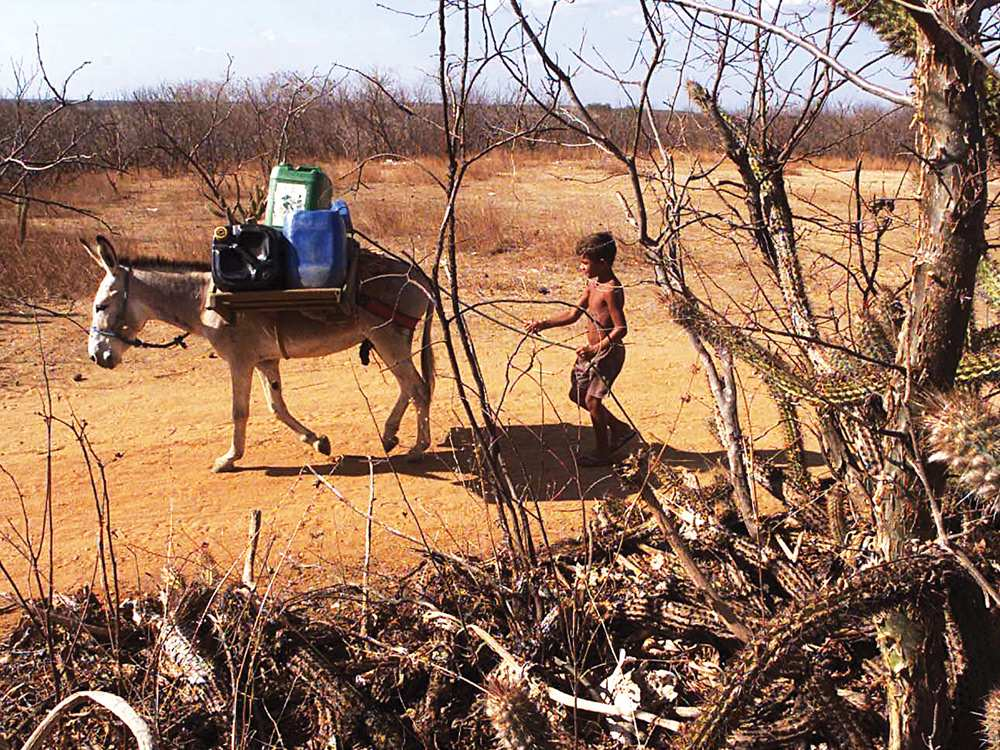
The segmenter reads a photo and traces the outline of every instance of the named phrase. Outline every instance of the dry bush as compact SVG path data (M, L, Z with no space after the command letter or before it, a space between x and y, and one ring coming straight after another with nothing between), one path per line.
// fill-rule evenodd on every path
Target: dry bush
M417 163L408 159L400 159L387 156L366 162L358 171L351 165L343 171L349 176L337 182L348 187L353 186L358 180L362 184L430 185L435 185L435 177L442 179L442 164L438 159L431 163L429 159L422 159ZM337 166L346 165L344 161Z
M139 594L114 604L107 591L87 591L24 603L20 621L3 639L0 684L7 710L0 714L0 741L18 744L54 700L48 651L60 653L62 695L81 689L109 690L125 697L147 720L162 746L194 749L338 746L384 748L456 747L611 747L688 748L876 747L884 726L879 685L886 670L877 656L870 617L899 604L944 606L947 592L963 585L956 562L932 545L915 545L904 560L847 572L822 507L801 507L760 520L771 538L797 539L795 557L757 546L737 522L727 481L696 489L670 468L640 459L620 467L620 478L643 498L639 503L609 500L597 503L587 534L544 549L533 568L522 571L505 551L490 560L455 556L430 548L415 569L385 590L342 584L295 593L265 582L246 584L197 551L164 570L158 594ZM63 721L59 742L122 747L104 718L80 712ZM690 581L687 565L699 565L750 632L751 640L717 613L705 591ZM995 557L1000 540L987 523L967 528L982 558ZM961 666L967 642L949 642L949 657ZM674 555L677 534L687 540L689 562Z

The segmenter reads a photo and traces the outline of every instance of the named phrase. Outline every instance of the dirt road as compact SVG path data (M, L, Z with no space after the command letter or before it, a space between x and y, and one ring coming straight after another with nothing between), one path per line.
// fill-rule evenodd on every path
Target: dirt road
M453 551L486 552L499 541L494 509L481 498L468 456L471 445L442 346L438 348L438 384L431 416L436 444L422 462L409 464L402 456L384 457L377 432L396 394L395 380L376 366L362 367L354 350L322 359L284 362L285 396L294 415L332 440L334 458L315 454L268 414L261 395L254 392L246 455L237 474L217 475L208 472L214 458L227 449L230 429L228 370L201 339L187 350L132 350L117 370L103 371L86 360L85 334L66 320L5 317L3 323L0 453L3 467L17 481L36 544L41 532L46 484L43 354L56 418L85 422L87 436L105 466L120 576L126 586L149 586L168 557L209 554L224 568L241 555L249 509L262 508L271 568L281 559L283 578L311 580L355 573L364 552L365 513L372 488L375 496L374 572L392 576L414 561L417 544L393 534L389 527L429 545ZM495 403L500 403L512 440L511 463L539 499L548 532L555 537L579 532L589 500L622 490L605 469L574 470L570 446L592 437L564 392L572 353L555 347L533 356L533 346L514 333L479 319L473 325ZM676 443L685 450L667 454L675 460L699 469L705 464L694 452L715 450L704 428L703 378L693 370L693 354L678 330L666 324L650 292L635 291L629 312L657 335L635 335L617 390L626 409L650 441ZM95 575L97 506L81 449L66 426L53 423L51 457L55 579L60 589L89 581ZM0 493L5 538L0 557L19 583L25 581L26 561L14 548L24 525L17 491L8 480ZM411 410L400 432L404 447L414 439L415 425ZM147 338L154 340L172 335L165 325L151 324ZM317 481L312 470L324 477L345 499Z

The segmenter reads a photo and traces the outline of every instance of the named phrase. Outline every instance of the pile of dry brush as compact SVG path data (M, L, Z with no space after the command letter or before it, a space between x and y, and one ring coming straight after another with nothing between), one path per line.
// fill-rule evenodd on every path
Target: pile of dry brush
M479 560L432 553L391 592L341 585L282 598L270 590L222 574L209 563L187 571L165 570L159 594L118 603L89 591L24 605L24 617L0 646L0 748L19 747L58 699L74 691L101 690L119 695L146 721L152 743L161 748L269 747L458 748L682 747L686 748L879 747L885 734L883 684L886 668L877 646L874 623L882 612L901 607L948 608L953 593L972 584L954 558L936 546L915 547L906 559L879 564L864 517L833 493L800 505L787 493L787 512L761 520L762 534L752 542L731 505L731 488L723 480L705 487L647 457L636 457L617 470L634 492L631 499L600 502L585 536L553 546L530 571L502 558ZM53 747L127 747L134 742L108 714L88 710L64 714L50 740ZM1000 535L974 502L951 506L948 519L964 524L964 546L987 577L996 580ZM955 711L985 710L962 705L962 674L977 667L968 644L995 649L998 622L982 623L979 633L961 633L948 615L949 689ZM940 455L996 425L982 417L938 438ZM1000 747L1000 699L986 710L990 747Z

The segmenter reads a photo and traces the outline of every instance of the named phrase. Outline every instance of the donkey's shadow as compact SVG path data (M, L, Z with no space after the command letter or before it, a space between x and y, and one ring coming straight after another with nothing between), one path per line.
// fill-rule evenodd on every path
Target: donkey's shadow
M313 463L297 466L256 466L238 467L236 471L262 471L268 477L295 477L301 475L312 475L313 471L320 476L346 476L350 477L393 474L430 479L446 480L455 470L455 452L451 450L430 450L419 461L412 461L402 454L387 456L373 456L354 454L343 454L323 463Z
M592 440L592 430L561 422L541 425L520 425L505 427L496 441L518 497L527 500L551 501L560 500L592 500L604 497L623 497L628 493L610 467L584 468L576 465L573 451L583 440L588 446ZM383 457L345 454L327 462L293 466L239 466L236 471L262 471L267 476L282 477L311 476L313 470L321 476L376 476L394 473L400 476L440 480L462 485L486 501L493 501L487 467L479 458L471 430L465 427L453 427L435 450L428 451L419 461L412 461L402 454ZM622 451L622 456L639 446L635 441Z

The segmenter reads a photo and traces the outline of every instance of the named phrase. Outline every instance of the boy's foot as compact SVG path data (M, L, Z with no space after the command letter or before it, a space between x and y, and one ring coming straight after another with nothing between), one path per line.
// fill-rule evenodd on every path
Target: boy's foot
M606 466L612 463L610 456L604 456L592 453L582 453L577 456L576 462L579 466L586 467L593 467Z

